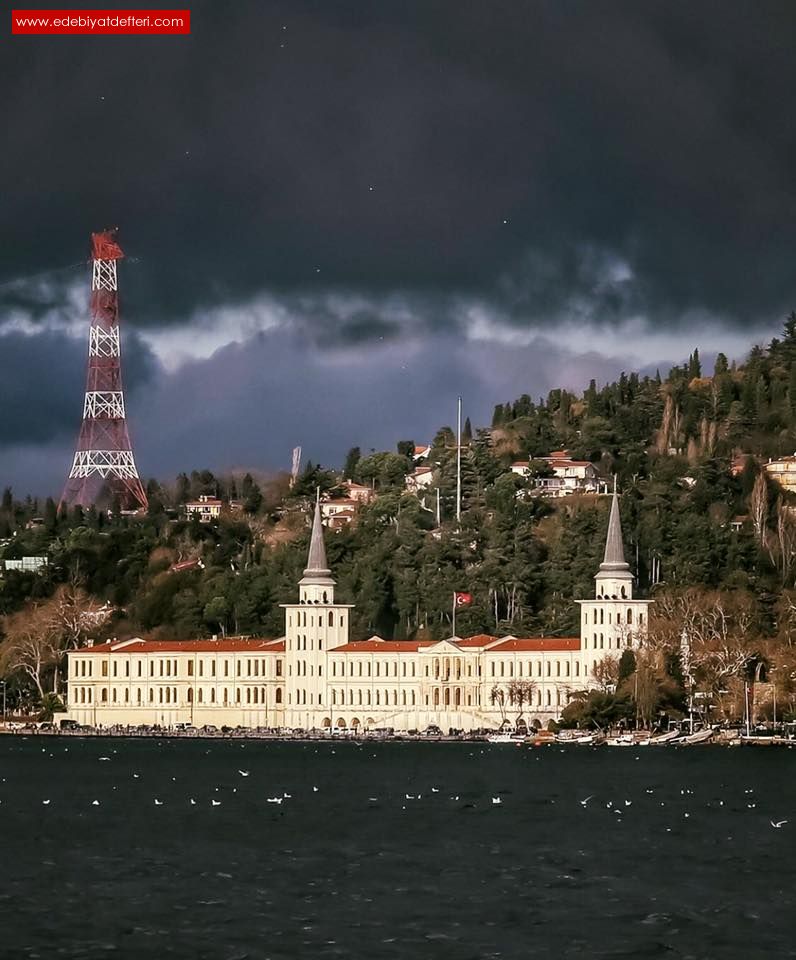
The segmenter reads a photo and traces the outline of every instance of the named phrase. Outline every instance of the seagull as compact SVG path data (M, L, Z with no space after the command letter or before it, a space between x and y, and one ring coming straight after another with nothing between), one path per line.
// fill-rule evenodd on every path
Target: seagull
M154 800L154 805L159 806L163 805L163 802L160 800L156 798Z
M457 794L455 797L454 795L451 799L455 801L459 801L459 797Z
M431 790L432 793L438 793L440 792L438 788L436 788L432 787Z
M378 802L378 798L376 797L370 797L368 798L369 802Z
M409 800L413 800L417 798L416 797L412 795L406 794L405 795L405 799Z
M196 802L194 798L190 798L190 804L192 805L196 805Z
M317 793L319 789L317 786L313 786L313 792Z
M133 774L133 778L137 779L139 778L139 774L135 773Z
M632 801L626 799L624 802L626 807L629 807L632 803Z
M45 799L41 801L43 805L49 805L51 801L49 799Z
M780 828L785 824L789 822L788 820L780 820L782 821L773 822L775 821L770 821L772 827L779 829Z
M283 792L283 799L291 799L292 797L292 795L288 794L285 792Z
M273 803L280 804L284 801L282 797L274 797L272 798L267 798L267 802L269 803Z
M98 806L100 805L100 801L96 799L92 801L92 805L97 806Z
M211 804L214 808L221 805L221 801L218 801L214 799L211 799Z
M239 775L242 777L247 777L250 775L250 771L238 770Z
M595 795L589 795L589 796L580 801L581 805L585 807L588 803L593 797Z
M498 805L502 804L502 800L499 796L497 797L492 797L492 804L494 805Z
M102 756L97 759L100 761L109 761L110 759L111 758L106 756Z

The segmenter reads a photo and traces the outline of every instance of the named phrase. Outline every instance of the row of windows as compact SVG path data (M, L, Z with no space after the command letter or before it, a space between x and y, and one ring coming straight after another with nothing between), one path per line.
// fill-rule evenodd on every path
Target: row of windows
M620 649L624 646L629 647L632 645L632 634L628 633L625 637L618 637L612 638L609 633L606 643L603 632L599 634L599 642L598 639L598 634L594 633L592 639L592 649ZM584 640L586 650L589 647L588 636Z
M397 706L400 700L402 706L416 706L416 694L414 690L408 691L404 690L400 691L393 689L391 693L387 690L375 690L372 694L371 690L358 690L348 689L348 705L354 705ZM342 689L338 691L331 690L331 705L346 705L346 692Z
M308 639L307 635L297 635L295 650L314 650L312 638ZM318 650L323 650L323 637L318 637ZM292 649L292 641L288 639L287 644L287 650Z
M598 612L599 614L599 624L605 624L605 608L593 610L593 623L598 624ZM632 608L627 608L625 621L628 625L632 625L633 621L633 613ZM622 624L622 614L619 610L616 615L616 624ZM643 625L644 614L639 612L638 619L639 626ZM584 611L584 616L583 620L584 624L588 624L588 611ZM607 621L609 625L612 623L612 614L609 610Z
M228 677L232 674L232 661L228 659L218 661L214 658L198 658L187 660L187 676L202 676L217 677L217 662L219 674ZM241 658L236 660L235 676L255 677L268 675L268 658ZM179 677L179 659L166 658L149 658L148 677ZM110 663L105 658L101 663L100 673L102 677L131 677L131 660L120 661L115 659ZM75 661L75 677L93 676L93 664L92 659L86 658ZM134 662L135 675L140 678L144 676L145 670L143 657ZM283 662L278 658L275 662L276 676L282 676Z
M390 676L397 677L399 673L397 661L382 664L377 659L374 664L373 676ZM359 661L349 660L349 676L371 676L371 661ZM416 677L416 663L412 662L408 664L405 660L401 665L401 676L405 677L409 676ZM331 676L345 676L345 662L333 660L331 666Z
M313 664L303 660L301 660L296 662L296 676L314 676L314 669ZM317 675L322 676L323 672L323 668L320 663L317 667ZM292 670L289 666L289 673L292 674Z
M548 677L570 677L570 664L569 660L562 661L556 660L554 665L551 660L546 660L544 675ZM490 667L490 677L496 676L514 678L514 661L500 661L499 663L491 662ZM580 677L580 661L574 660L572 676ZM542 660L537 660L535 676L543 677ZM530 678L534 675L532 661L528 661L526 677ZM517 677L523 677L523 661L517 661Z
M266 687L247 687L244 692L238 687L234 692L228 688L222 688L218 701L215 688L211 688L206 694L203 688L197 688L195 695L193 688L189 687L186 693L187 704L193 703L195 697L198 704L206 703L215 704L219 702L227 705L233 702L237 704L266 704ZM135 703L140 706L145 702L163 704L178 704L178 688L166 686L157 688L157 697L155 688L150 688L146 698L144 690L140 687L135 689ZM104 704L131 703L131 689L127 686L122 690L103 687L100 691L100 702ZM93 702L92 687L77 687L74 691L74 703L89 704ZM275 704L283 704L283 688L275 688Z
M325 626L334 627L334 615L331 610L327 614L319 613L316 625L316 619L312 613L309 614L309 623L308 620L308 615L306 611L302 611L297 614L296 619L296 626L303 627ZM288 626L293 626L293 617L291 613L288 617ZM339 625L342 629L344 623L343 615L339 615Z

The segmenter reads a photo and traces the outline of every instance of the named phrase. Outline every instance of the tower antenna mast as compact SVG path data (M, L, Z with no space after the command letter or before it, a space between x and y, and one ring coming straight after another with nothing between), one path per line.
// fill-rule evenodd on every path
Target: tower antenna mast
M76 450L60 504L61 508L73 506L110 505L117 497L123 507L147 508L147 498L136 467L128 431L122 383L117 272L117 262L125 256L116 240L117 229L113 228L92 234L92 272L87 380L83 411L83 419Z

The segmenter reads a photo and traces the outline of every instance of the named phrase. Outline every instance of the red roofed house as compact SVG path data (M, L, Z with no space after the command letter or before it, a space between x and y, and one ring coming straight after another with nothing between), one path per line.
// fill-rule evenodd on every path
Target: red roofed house
M197 501L185 502L185 509L187 517L197 516L202 523L208 523L219 519L223 505L222 500L206 495L200 495Z
M578 493L608 493L607 483L599 478L598 470L591 461L573 460L566 450L552 452L549 456L536 458L547 463L553 473L553 477L538 477L535 481L535 491L557 498ZM511 471L523 477L529 477L529 461L520 461L511 464Z
M320 502L316 502L308 559L295 601L285 604L285 637L275 640L241 638L177 641L129 640L86 647L68 652L68 718L94 726L157 724L168 727L178 723L221 726L358 729L374 728L423 729L433 724L443 729L496 729L505 723L541 721L559 716L572 694L594 684L595 667L606 655L619 656L624 649L637 647L645 635L648 601L633 599L633 578L624 555L617 494L613 494L604 557L595 578L595 599L580 601L581 619L580 637L497 637L489 635L408 641L385 640L377 636L358 641L350 640L349 619L352 605L335 601L335 581L327 564ZM510 702L518 689L524 690L522 708Z

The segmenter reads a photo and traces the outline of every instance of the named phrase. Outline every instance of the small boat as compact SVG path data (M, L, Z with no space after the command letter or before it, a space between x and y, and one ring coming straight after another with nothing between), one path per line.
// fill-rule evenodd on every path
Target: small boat
M664 734L652 738L648 741L650 745L662 745L673 742L680 737L680 731L676 730L672 730Z
M564 745L589 745L594 743L597 735L590 733L580 735L556 736L556 743Z
M616 746L625 747L637 745L634 736L631 734L625 734L617 737L609 738L605 741L607 746Z
M506 734L497 733L487 736L487 742L503 744L508 743L521 744L524 740L524 735Z
M707 742L713 738L714 734L714 730L711 728L707 728L677 740L677 745L694 745Z

